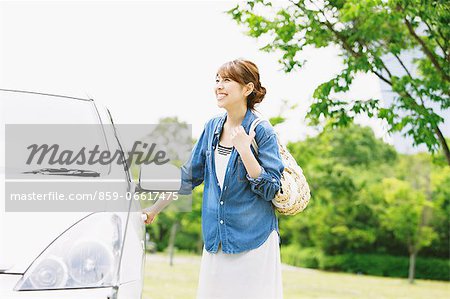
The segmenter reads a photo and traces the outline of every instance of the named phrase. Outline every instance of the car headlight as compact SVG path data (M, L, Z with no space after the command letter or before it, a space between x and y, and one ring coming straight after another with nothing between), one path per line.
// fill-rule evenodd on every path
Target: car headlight
M44 289L55 287L57 288L62 287L65 285L68 279L68 272L67 267L63 261L59 257L50 256L47 258L41 260L38 266L34 272L30 275L29 279L29 283L35 288L46 288Z
M102 287L113 286L117 277L118 268L123 240L123 225L126 215L107 213L94 213L83 219L65 232L57 239L32 263L16 286L14 290L42 290L93 287Z

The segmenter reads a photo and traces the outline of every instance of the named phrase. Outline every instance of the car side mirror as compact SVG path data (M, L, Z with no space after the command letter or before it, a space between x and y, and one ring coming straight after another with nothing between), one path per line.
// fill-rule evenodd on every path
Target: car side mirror
M157 165L153 163L149 164L141 164L140 166L138 187L139 191L144 192L175 192L179 190L181 186L181 170L175 166L171 164L167 164Z

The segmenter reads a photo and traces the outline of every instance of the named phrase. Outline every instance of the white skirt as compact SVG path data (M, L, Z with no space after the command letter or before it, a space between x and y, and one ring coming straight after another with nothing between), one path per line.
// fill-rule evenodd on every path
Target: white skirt
M224 254L220 246L216 254L207 252L204 246L201 262L197 299L215 299L219 298L228 299L248 299L252 298L265 299L276 299L283 298L281 264L280 256L279 239L277 232L274 230L269 236L267 240L259 247L255 249L236 254Z

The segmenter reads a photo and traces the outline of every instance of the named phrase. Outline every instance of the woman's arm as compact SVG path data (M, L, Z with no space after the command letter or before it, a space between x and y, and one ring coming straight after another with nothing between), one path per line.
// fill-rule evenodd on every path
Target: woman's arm
M231 136L231 140L234 146L238 152L242 160L247 171L250 176L256 178L260 175L261 171L261 167L259 163L253 154L250 147L253 139L255 136L255 132L253 131L248 134L247 135L243 127L244 126L239 126L232 131Z
M188 160L184 164L181 168L181 186L177 193L185 195L191 194L194 188L202 183L204 179L204 173L206 156L207 140L207 124L205 127L199 139L196 143L194 147Z
M204 176L206 143L206 125L199 139L194 146L188 161L181 167L181 186L177 193L183 195L187 195L192 193L192 190L203 182ZM159 199L150 207L143 210L143 211L147 216L146 224L152 223L155 217L166 207L173 201L173 195L168 199Z
M252 191L259 195L265 200L269 201L273 199L280 188L281 182L281 173L283 172L284 168L279 151L276 134L272 131L269 135L262 138L258 147L258 155L259 163L249 147L255 135L255 132L250 132L248 136L242 126L233 132L232 137L233 143L240 155L248 174L247 173L247 178L250 182Z
M270 201L275 197L281 186L281 175L284 169L278 146L277 137L275 133L263 138L258 146L258 159L261 164L261 173L257 178L251 177L248 173L246 177L250 181L252 191L261 196L265 201Z
M262 171L262 169L259 163L254 155L251 150L250 146L243 149L239 153L242 161L246 169L248 174L251 178L255 178L255 179L259 177Z

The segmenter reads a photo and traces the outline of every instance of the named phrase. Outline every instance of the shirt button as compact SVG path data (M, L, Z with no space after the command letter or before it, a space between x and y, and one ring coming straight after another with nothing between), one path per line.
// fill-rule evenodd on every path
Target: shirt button
M225 191L227 188L227 186L225 186L224 189Z
M220 220L220 224L223 224L225 222L222 220Z
M220 201L220 205L223 205L225 203L222 201Z

